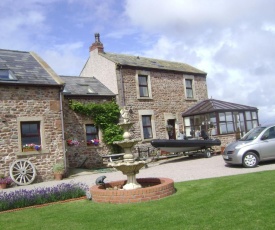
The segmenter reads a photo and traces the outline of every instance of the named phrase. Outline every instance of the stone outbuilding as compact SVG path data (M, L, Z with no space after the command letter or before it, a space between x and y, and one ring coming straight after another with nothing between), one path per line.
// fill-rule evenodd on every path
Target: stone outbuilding
M53 179L53 165L57 162L62 162L66 165L65 149L63 139L64 134L62 128L62 92L64 87L64 83L61 79L37 54L30 52L7 50L0 49L0 171L4 174L8 175L10 166L16 161L22 159L30 160L35 167L37 175L35 181L49 180ZM20 169L25 167L18 164Z
M102 167L102 156L107 154L110 150L102 140L102 133L99 127L96 126L92 118L78 113L70 109L69 105L71 100L83 103L96 103L98 104L115 100L115 94L94 77L90 77L64 76L60 76L62 80L66 83L63 93L63 102L64 124L65 141L66 151L69 166L73 168L77 167L86 168L98 168ZM99 140L98 144L91 143L93 139Z

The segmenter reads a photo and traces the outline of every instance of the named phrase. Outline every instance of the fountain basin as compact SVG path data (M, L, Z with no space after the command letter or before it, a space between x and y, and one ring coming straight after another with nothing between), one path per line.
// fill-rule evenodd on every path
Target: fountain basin
M114 190L114 188L121 188L128 182L125 180L116 181L108 183L105 183L105 185L95 185L90 188L90 193L91 191L93 201L99 203L134 203L145 202L154 200L158 200L165 197L169 196L175 193L174 182L172 179L166 178L138 178L137 181L142 187L137 189L130 190L126 190L122 189Z

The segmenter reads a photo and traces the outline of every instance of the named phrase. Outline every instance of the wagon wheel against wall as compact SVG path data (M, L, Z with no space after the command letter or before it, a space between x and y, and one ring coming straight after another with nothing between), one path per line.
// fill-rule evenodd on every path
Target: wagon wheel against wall
M34 180L36 176L36 171L34 165L28 160L20 159L22 160L16 160L15 163L14 161L10 167L10 176L11 178L16 184L21 185L26 185L31 184Z

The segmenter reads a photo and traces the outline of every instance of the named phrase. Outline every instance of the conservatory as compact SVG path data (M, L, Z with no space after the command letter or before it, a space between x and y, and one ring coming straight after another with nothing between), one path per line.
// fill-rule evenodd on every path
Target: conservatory
M207 99L197 104L186 111L182 113L184 124L184 129L187 136L193 136L196 131L204 130L208 132L210 136L220 135L224 135L233 134L238 132L241 136L248 131L253 128L259 125L258 116L258 110L256 107L252 107L218 100L212 99Z

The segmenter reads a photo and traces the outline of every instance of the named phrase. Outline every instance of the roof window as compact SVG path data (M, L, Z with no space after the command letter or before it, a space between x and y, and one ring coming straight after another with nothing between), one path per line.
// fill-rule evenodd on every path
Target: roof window
M0 69L0 80L10 81L14 81L18 80L15 76L11 70L7 69Z

